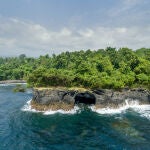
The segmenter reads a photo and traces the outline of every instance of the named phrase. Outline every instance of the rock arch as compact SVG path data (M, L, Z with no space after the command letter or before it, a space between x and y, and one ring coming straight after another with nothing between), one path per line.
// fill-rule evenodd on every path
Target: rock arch
M78 93L75 97L75 104L83 103L84 104L90 104L88 105L92 104L96 104L96 97L94 96L95 95L89 92L85 92L83 93Z

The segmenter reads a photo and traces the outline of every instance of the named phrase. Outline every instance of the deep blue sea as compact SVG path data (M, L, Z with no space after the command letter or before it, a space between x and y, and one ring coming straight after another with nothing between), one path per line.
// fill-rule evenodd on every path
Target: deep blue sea
M32 97L32 92L30 89L23 93L15 93L11 90L15 87L12 85L1 85L0 88L0 150L150 150L150 106L137 106L137 104L132 108L128 107L117 110L111 110L107 109L103 110L93 111L89 108L84 108L68 113L60 112L62 111L56 113L52 112L46 113L30 111L29 106L29 101Z

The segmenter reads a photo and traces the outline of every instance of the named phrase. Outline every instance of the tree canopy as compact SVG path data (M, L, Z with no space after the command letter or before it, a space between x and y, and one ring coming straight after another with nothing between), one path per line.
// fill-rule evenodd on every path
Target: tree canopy
M76 86L90 88L111 88L118 89L126 87L143 87L150 88L150 49L142 48L135 51L131 49L127 48L122 48L118 49L109 47L105 49L93 50L82 51L84 50L69 52L64 52L58 55L53 54L51 57L48 54L44 56L40 56L39 58L35 58L27 57L24 53L18 57L14 57L4 58L0 57L0 80L17 79L23 79L27 80L28 84L31 86L41 87L42 86L65 86L69 87Z

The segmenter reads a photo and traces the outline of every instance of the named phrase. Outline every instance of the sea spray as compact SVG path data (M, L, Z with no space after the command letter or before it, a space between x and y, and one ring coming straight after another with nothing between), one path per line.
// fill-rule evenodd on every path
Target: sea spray
M94 106L90 107L92 110L100 114L111 114L122 113L126 111L128 109L134 107L139 106L139 103L137 99L136 101L134 100L135 101L128 99L126 99L124 104L122 105L118 105L118 107L116 108L104 107L106 108L97 108Z
M21 110L24 111L35 112L36 113L40 112L44 114L45 115L50 115L58 113L65 114L71 114L80 113L80 108L78 106L74 106L74 108L68 111L62 110L63 109L55 110L56 111L52 110L40 111L36 110L31 107L31 101L33 100L31 100L27 101L27 102L23 107Z
M74 108L68 111L62 110L62 109L54 111L52 110L45 111L43 114L45 115L49 115L57 113L66 114L74 114L78 112L79 114L80 110L79 107L75 106L74 107Z
M108 107L104 108L98 108L97 110L95 106L91 106L90 108L93 109L91 110L100 114L107 114L111 115L115 114L124 113L127 111L125 110L131 109L136 112L140 114L140 116L145 117L149 119L150 119L150 105L145 105L147 104L140 105L138 100L134 100L126 99L125 102L125 104L121 106L120 106L117 108L112 108Z
M150 105L140 105L132 108L134 109L133 110L137 112L137 114L138 112L140 116L143 117L144 117L150 120Z
M97 108L93 105L88 107L90 109L94 112L96 112L100 114L107 114L112 115L121 113L125 113L129 108L136 112L140 114L140 116L145 117L149 119L150 119L150 105L140 105L138 101L139 100L136 100L126 99L124 105L120 106L117 108L112 108L108 107L104 108L100 108L96 109ZM83 107L74 106L74 109L70 109L72 110L67 111L60 109L55 111L53 110L40 111L36 110L31 107L31 101L33 100L29 100L23 107L21 110L24 111L34 112L36 113L41 112L45 115L50 115L58 113L65 114L70 114L81 113L79 112L83 111Z

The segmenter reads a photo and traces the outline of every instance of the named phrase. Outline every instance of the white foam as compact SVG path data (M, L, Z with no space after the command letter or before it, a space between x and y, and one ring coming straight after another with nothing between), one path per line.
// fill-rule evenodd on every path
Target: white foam
M24 106L21 110L24 111L35 112L36 113L41 112L45 115L50 115L58 113L65 114L74 114L81 111L78 110L80 110L79 107L75 106L74 107L74 108L68 111L65 111L61 109L60 110L52 111L54 110L40 111L36 110L31 107L31 100L29 100Z
M79 111L79 107L75 106L73 107L75 108L68 111L65 111L61 109L56 111L48 110L50 111L46 111L42 114L46 115L49 115L57 113L66 114L74 114L78 112Z
M145 117L150 120L150 105L140 105L132 109L135 111L140 114L141 117Z
M149 119L150 119L150 105L140 105L138 101L139 100L134 101L128 99L124 101L126 102L125 103L124 105L117 108L116 109L107 107L106 108L102 108L96 109L96 107L95 106L91 106L89 107L91 110L100 114L107 114L112 115L121 113L125 113L127 109L128 110L130 108L134 111L136 111L141 117L145 117ZM51 110L45 111L40 111L36 110L31 107L31 100L29 100L24 106L21 110L23 111L27 111L36 113L41 112L45 115L50 115L58 113L65 114L74 114L78 112L79 113L80 113L82 109L77 106L74 106L74 109L67 111L62 110L62 109L55 111Z
M115 114L124 112L128 109L132 107L134 107L138 105L139 105L138 101L133 101L125 100L125 104L122 106L117 107L119 108L112 108L108 107L104 108L100 108L96 109L95 106L92 106L91 109L96 112L100 114Z
M32 108L31 105L31 100L27 101L27 103L23 106L24 107L20 109L23 111L27 111L34 112L42 112L44 111L39 111Z
M107 107L106 108L102 108L96 109L95 106L89 107L93 110L92 111L96 112L100 114L108 114L110 115L122 113L126 112L126 110L128 110L130 108L140 114L140 116L145 117L149 119L150 119L150 105L140 105L137 99L136 101L135 101L127 99L126 101L125 99L125 103L124 105L117 108L116 109Z

